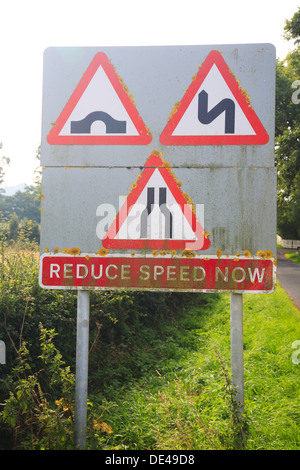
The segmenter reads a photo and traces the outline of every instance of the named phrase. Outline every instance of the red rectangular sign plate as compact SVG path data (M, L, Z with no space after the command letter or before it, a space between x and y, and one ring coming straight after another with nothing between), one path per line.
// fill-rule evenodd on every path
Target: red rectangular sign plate
M44 288L67 289L105 289L148 290L160 290L208 292L264 293L271 293L275 287L275 263L273 259L267 259L236 257L195 257L191 258L164 256L116 256L108 255L104 256L85 254L75 256L60 254L43 254L40 260L40 285Z

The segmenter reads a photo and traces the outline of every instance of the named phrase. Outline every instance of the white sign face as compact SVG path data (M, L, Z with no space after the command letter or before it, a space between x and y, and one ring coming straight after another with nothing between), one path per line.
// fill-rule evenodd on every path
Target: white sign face
M226 166L248 167L274 166L275 66L275 48L269 44L237 45L92 48L50 48L45 51L42 150L42 166L72 166L143 167L145 159L153 149L162 153L173 166L187 167Z

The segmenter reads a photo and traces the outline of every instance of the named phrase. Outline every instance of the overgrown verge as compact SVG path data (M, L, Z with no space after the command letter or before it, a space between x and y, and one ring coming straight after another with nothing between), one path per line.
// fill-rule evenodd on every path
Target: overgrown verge
M299 380L300 374L299 350L295 355L294 347L300 337L300 314L279 285L274 294L244 296L244 359L245 381L245 415L239 416L234 405L235 390L231 387L230 372L230 320L229 295L224 295L217 297L208 295L209 300L206 306L193 302L177 326L187 334L197 338L193 351L189 350L179 359L157 364L157 370L131 387L118 390L113 398L116 406L108 410L103 416L114 432L108 436L106 444L123 449L213 449L222 450L237 449L260 450L297 450L300 446Z
M245 416L238 416L234 401L235 393L230 381L230 334L229 295L110 292L91 292L88 427L88 449L297 449L300 445L299 384L300 362L292 361L292 345L300 339L299 313L279 286L273 295L244 295ZM0 320L0 338L7 346L6 365L1 365L0 394L0 448L43 449L73 449L74 379L77 293L41 290L38 285L38 261L35 247L20 239L13 250L2 243L1 257Z
M6 365L1 365L0 394L0 411L11 406L6 403L15 394L20 397L19 389L32 388L32 394L38 399L40 391L47 397L49 380L45 380L46 374L39 371L47 371L49 364L41 365L40 323L45 331L52 334L52 347L56 349L61 358L58 364L55 359L51 367L57 366L63 375L62 363L67 364L73 374L75 369L77 293L69 291L43 290L38 286L38 257L37 246L28 240L25 233L21 232L16 243L12 246L7 244L4 235L1 240L0 265L0 339L6 344ZM173 346L174 337L181 334L176 329L176 317L180 316L184 301L187 297L180 294L161 293L93 291L91 295L89 373L89 392L94 393L105 392L109 396L111 390L117 389L132 379L138 379L158 360L178 354L178 350ZM26 440L20 431L29 421L25 418L14 428L14 417L10 422L7 416L1 425L0 447L13 446L17 448L30 445L34 433ZM54 403L64 399L58 389L55 399L49 401L51 413L59 412ZM31 406L40 411L40 405L45 409L45 402L37 404L27 402L25 406L27 411ZM23 406L20 401L19 415L23 415ZM19 401L17 398L13 407L15 411ZM37 439L35 445L44 445ZM54 396L55 388L49 394ZM62 438L61 445L66 441Z

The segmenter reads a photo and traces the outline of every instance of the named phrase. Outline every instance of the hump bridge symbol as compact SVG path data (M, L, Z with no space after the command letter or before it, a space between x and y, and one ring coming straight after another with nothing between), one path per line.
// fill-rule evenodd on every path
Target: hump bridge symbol
M106 134L126 134L126 121L120 121L115 119L107 113L102 111L96 111L89 113L86 117L81 120L77 121L71 121L71 134L91 134L91 127L93 123L97 121L101 121L105 124L106 128Z

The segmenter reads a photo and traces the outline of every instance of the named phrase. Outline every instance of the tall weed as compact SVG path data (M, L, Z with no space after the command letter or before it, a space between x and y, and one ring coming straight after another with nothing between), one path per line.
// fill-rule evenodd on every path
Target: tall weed
M73 443L74 387L75 379L68 366L66 367L59 352L53 344L54 331L48 331L40 325L40 343L41 353L38 357L40 368L36 371L32 370L30 363L29 352L24 342L18 351L18 360L10 375L5 379L9 390L9 396L5 401L3 410L0 414L0 421L10 430L13 437L13 447L32 450L51 449L65 449L72 448Z

